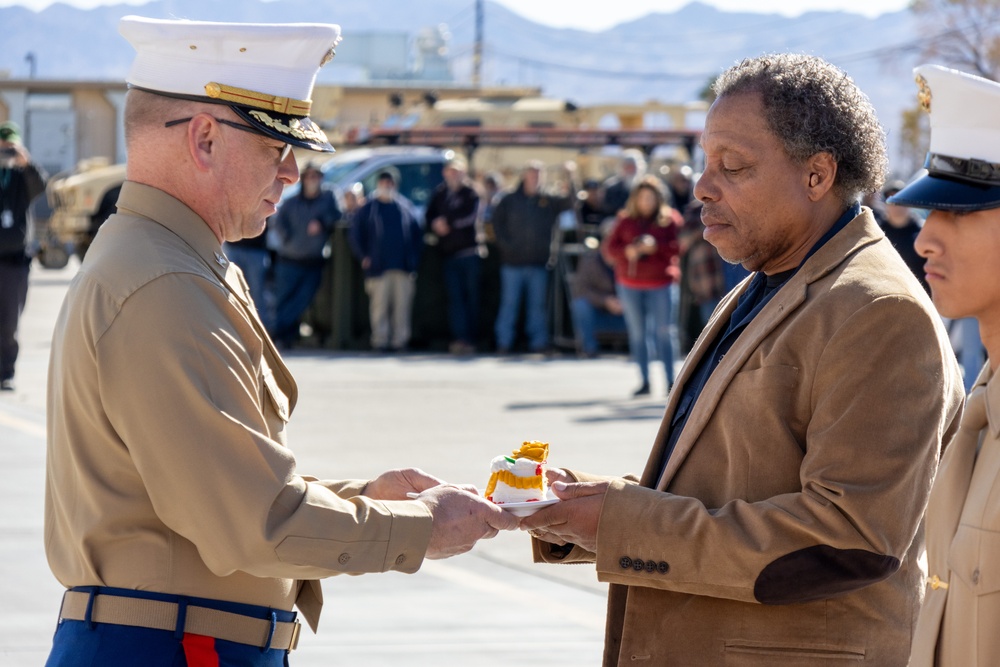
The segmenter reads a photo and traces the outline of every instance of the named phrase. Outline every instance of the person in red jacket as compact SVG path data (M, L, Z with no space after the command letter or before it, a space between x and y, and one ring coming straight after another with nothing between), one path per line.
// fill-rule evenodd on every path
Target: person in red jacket
M678 258L679 253L678 234L682 219L679 213L666 205L665 186L654 176L646 175L634 186L624 209L613 228L602 244L602 252L607 262L614 267L616 287L623 308L629 339L631 355L640 368L642 383L633 396L641 396L650 394L649 363L652 349L665 366L667 392L674 382L674 346L672 341L675 324L670 286L679 279Z

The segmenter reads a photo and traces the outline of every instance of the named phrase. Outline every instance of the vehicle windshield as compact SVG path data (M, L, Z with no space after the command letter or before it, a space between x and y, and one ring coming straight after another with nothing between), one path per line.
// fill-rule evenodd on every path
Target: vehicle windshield
M331 162L324 166L324 181L327 183L337 183L348 173L355 169L365 161L363 160L345 160L343 161Z

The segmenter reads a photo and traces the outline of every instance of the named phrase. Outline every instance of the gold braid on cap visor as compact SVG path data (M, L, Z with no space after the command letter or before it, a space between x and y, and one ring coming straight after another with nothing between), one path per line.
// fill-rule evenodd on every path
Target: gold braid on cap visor
M205 84L205 90L208 97L246 106L296 116L308 116L311 110L311 100L298 100L226 85L213 82Z
M324 132L310 122L310 126L304 127L297 118L291 118L287 124L277 119L273 118L263 111L253 110L247 113L255 119L266 126L282 134L287 135L302 140L307 140L322 143L328 142L328 138Z

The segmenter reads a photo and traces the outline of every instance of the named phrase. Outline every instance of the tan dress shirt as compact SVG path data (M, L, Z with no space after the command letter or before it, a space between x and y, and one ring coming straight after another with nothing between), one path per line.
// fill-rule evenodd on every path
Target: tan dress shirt
M64 586L98 585L189 595L289 609L296 604L314 631L323 599L318 579L336 574L418 570L430 539L431 517L424 504L414 501L379 501L360 496L365 480L323 481L296 473L294 455L285 445L285 428L296 399L296 385L260 323L240 271L226 259L216 238L205 222L180 201L152 187L126 181L115 214L102 227L70 287L55 328L49 372L45 544L51 570Z
M1000 665L1000 385L987 367L981 374L970 393L960 429L945 451L931 494L926 518L928 574L926 595L918 620L910 663L911 667L992 667Z

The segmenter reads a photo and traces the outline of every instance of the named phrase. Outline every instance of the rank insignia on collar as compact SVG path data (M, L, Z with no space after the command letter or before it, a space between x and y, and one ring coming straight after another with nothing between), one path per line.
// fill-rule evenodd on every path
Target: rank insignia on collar
M226 267L228 263L227 258L222 254L218 252L215 252L215 259L218 264L222 267Z
M920 107L929 114L931 110L931 101L932 97L931 90L926 79L922 75L917 75L916 82L919 88L917 97Z

